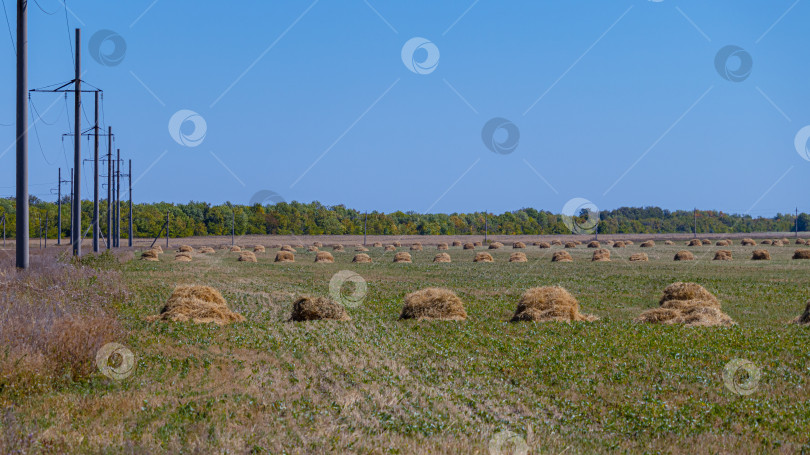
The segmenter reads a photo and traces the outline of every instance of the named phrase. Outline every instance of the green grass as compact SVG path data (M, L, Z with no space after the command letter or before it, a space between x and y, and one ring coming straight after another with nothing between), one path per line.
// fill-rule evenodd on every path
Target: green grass
M133 297L116 309L131 335L124 343L138 356L135 374L120 383L100 377L18 403L16 412L45 432L39 443L78 452L145 450L181 452L280 453L486 453L490 439L500 430L511 430L526 440L533 453L657 452L690 453L799 451L810 448L809 329L786 323L801 313L808 298L810 262L790 260L794 247L769 247L773 261L749 261L753 248L734 246L734 262L711 262L716 247L692 247L699 261L672 262L677 246L640 249L637 245L613 252L613 263L591 263L589 248L571 249L575 263L551 264L551 251L528 247L529 263L506 263L512 248L493 251L495 264L472 264L473 252L451 247L452 264L431 264L435 251L412 252L414 264L392 264L393 254L371 249L375 264L350 264L354 252L334 253L336 264L313 264L314 253L298 252L295 264L274 264L271 249L255 263L237 263L235 253L220 251L210 256L196 255L192 263L173 263L170 251L157 263L133 261L122 266ZM739 324L731 328L691 328L644 325L631 322L642 310L656 306L664 286L676 281L698 281L721 299L724 310ZM144 316L157 313L176 284L207 284L221 289L231 308L247 317L247 322L225 327L143 321ZM368 282L368 294L360 306L348 309L352 322L286 323L294 296L301 294L327 295L332 274L345 269L356 271ZM520 295L527 287L563 285L579 300L583 311L601 316L596 323L508 323ZM397 321L405 293L429 286L449 287L463 299L469 316L466 322ZM749 359L763 371L757 391L748 396L736 395L723 386L722 369L733 358ZM648 252L651 263L629 263L625 258L635 251Z

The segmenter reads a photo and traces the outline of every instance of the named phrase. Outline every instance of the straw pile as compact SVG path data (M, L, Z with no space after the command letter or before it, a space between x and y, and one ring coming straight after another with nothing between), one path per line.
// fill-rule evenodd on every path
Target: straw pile
M423 251L423 247L421 243L417 242L410 246L410 250L413 251Z
M548 242L544 242L540 241L542 242L537 242L537 246L542 249L547 249L551 247L551 246Z
M411 263L412 261L411 256L409 253L405 252L398 252L394 257L393 262L396 263Z
M481 241L477 241L473 243L474 247L481 247L483 246L483 242Z
M741 241L741 245L746 246L755 246L756 244L756 243L753 239L749 238L745 238Z
M177 251L179 252L183 252L190 253L194 251L194 250L191 246L187 245L181 245L178 249Z
M163 250L161 246L159 245L154 245L154 246L149 249L151 249L156 251L160 254L164 253L163 252Z
M150 316L146 318L149 322L159 320L180 322L191 321L195 323L215 323L219 325L244 321L245 317L231 311L228 307L226 301L219 291L209 286L185 285L176 287L166 303L161 310L159 315Z
M473 261L474 262L493 262L493 257L488 253L484 252L481 252L477 253Z
M687 246L702 246L703 244L703 242L699 239L691 239L687 244Z
M515 249L522 249L526 248L526 244L523 242L517 241L519 242L513 242L512 246L514 250Z
M600 242L596 241L592 241L588 243L587 247L590 248L600 248L601 246Z
M279 251L276 256L274 262L281 263L291 262L295 262L294 253L287 251Z
M760 244L765 245L772 245L773 241L768 239L766 239L762 241L761 240Z
M558 251L553 254L552 258L552 262L573 262L573 258L572 257L568 252L564 251Z
M215 253L215 251L213 248L209 247L201 247L199 251L200 253L204 254L208 254Z
M496 241L489 244L489 249L499 249L504 246L503 245L503 244L500 242L498 242Z
M770 254L768 250L760 249L756 249L752 254L752 260L770 260L771 258Z
M361 253L356 255L355 255L352 261L354 263L371 263L373 262L370 256L366 254Z
M663 243L666 245L674 245L674 242L670 240L667 240Z
M796 251L795 249L792 259L798 260L799 259L810 259L810 250L806 249L797 249Z
M239 246L235 246L230 247L230 251L233 252L241 252L241 248Z
M393 241L393 245L397 248L403 247L402 246L401 242L397 241L395 241L394 243Z
M711 243L712 243L710 239L702 239L701 241L703 245L711 245Z
M795 241L796 246L797 245L804 245L806 244L806 240L799 238Z
M467 316L463 303L460 299L453 291L442 288L427 288L406 295L404 301L404 305L399 319L434 320L466 320Z
M315 263L334 263L334 258L331 253L324 251L318 251L315 258Z
M333 251L340 252L341 252L345 251L344 246L341 244L336 244L332 246Z
M731 246L731 241L727 240L720 240L715 243L716 246Z
M612 247L615 248L625 248L626 246L625 242L623 241L617 241L613 243Z
M442 242L437 245L437 250L448 250L449 248L448 244Z
M645 248L650 248L655 246L655 242L652 240L648 240L640 244L640 247Z
M511 322L529 321L538 322L573 322L577 321L590 322L597 320L597 316L580 313L580 306L576 299L565 289L561 287L556 286L552 287L535 287L525 291L518 303L516 310Z
M154 262L159 261L159 253L158 251L154 249L144 251L141 255L141 260L148 261L152 261Z
M373 247L379 248L383 247L383 246L382 242L374 242Z
M190 262L192 261L192 257L190 253L186 252L180 252L175 255L175 262Z
M527 258L525 254L526 253L519 252L515 252L510 255L509 262L527 262Z
M457 240L455 240L452 242L452 246L455 247L461 247L463 245L461 241Z
M264 246L262 245L255 245L253 251L255 253L265 253L266 250Z
M682 251L677 252L674 258L675 261L690 261L695 259L693 254L691 252L684 250L680 250Z
M347 321L351 319L343 306L328 298L322 297L317 297L301 296L293 304L292 312L289 321L292 322L297 322L321 320L328 320Z
M369 249L363 246L358 246L355 248L355 252L368 252L369 250Z
M307 251L310 252L315 252L319 251L319 248L316 246L312 245L312 246L307 247Z
M664 294L659 303L660 307L644 311L636 320L638 322L670 324L682 324L688 327L707 326L730 326L735 324L731 318L721 311L721 305L718 299L703 287L695 283L688 283L678 282L670 285L664 290Z
M732 251L728 250L718 250L715 255L713 259L713 260L720 261L729 261L733 260L733 258Z
M576 243L578 242L570 241L565 243L565 248L576 248L578 244Z
M393 245L387 245L386 247L385 245L384 251L396 251L396 247Z
M240 253L240 255L237 261L244 262L257 262L257 260L256 255L252 252L248 251L244 251Z
M610 255L610 251L606 249L601 248L594 251L592 258L592 262L611 262Z
M810 325L810 300L807 301L803 314L799 316L791 322L800 325Z
M446 253L438 253L434 258L433 262L438 263L448 263L452 262L450 255Z
M552 247L553 246L562 246L563 244L561 240L557 239L553 240L551 242Z
M630 262L648 262L649 258L647 254L645 253L635 253L630 256L629 259Z

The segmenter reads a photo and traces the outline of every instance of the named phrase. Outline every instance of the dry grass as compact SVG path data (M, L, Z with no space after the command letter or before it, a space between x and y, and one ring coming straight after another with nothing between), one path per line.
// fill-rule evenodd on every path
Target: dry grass
M695 259L694 255L690 252L685 250L682 250L677 252L674 258L675 261L691 261Z
M527 262L528 260L526 254L521 252L515 252L510 255L509 262Z
M640 245L640 247L645 248L650 248L655 246L655 242L652 240L647 240L649 241L642 242Z
M467 316L463 303L459 297L451 290L443 288L426 288L421 290L407 294L405 297L400 319L433 320L451 320L455 321L466 320Z
M494 261L493 256L488 253L484 252L480 252L475 255L473 262L492 262Z
M610 256L611 254L609 250L602 248L595 250L592 257L592 262L611 262Z
M360 254L355 255L352 260L353 263L371 263L373 262L371 257L367 254L360 253Z
M295 262L295 258L294 253L287 251L279 251L276 256L274 262L281 263Z
M399 252L395 254L393 261L395 263L411 263L412 259L410 254L406 252Z
M718 250L715 254L713 260L718 261L730 261L734 258L733 257L732 251L728 250Z
M577 300L564 288L557 286L552 287L535 287L524 292L519 301L515 313L511 319L512 322L528 321L539 322L594 322L599 317L580 313L580 306Z
M238 260L240 262L253 262L253 263L257 262L257 258L255 254L253 252L247 251L243 251L242 253L241 251Z
M795 260L800 259L810 259L810 249L798 249L794 251L793 257L791 258Z
M190 253L186 252L176 253L174 260L176 262L192 262L192 257Z
M436 255L435 256L433 260L434 263L451 263L452 261L451 257L449 254L445 253L440 253Z
M334 263L334 258L332 254L328 252L324 251L321 251L316 254L315 261L317 263Z
M758 249L752 252L752 260L771 260L771 256L769 251L764 249Z
M220 325L245 321L243 316L230 310L226 301L219 291L209 286L195 285L182 285L176 287L158 315L146 317L149 322L160 320L164 321L183 322L189 321L201 324L213 323Z
M639 322L683 325L689 327L731 326L735 324L731 318L721 311L721 304L715 296L703 287L696 283L676 282L665 288L664 293L659 302L659 308L651 309L644 312L635 320Z
M346 311L345 307L328 298L322 297L318 297L300 296L293 304L291 315L289 319L290 322L298 322L322 320L326 320L349 321L351 318Z
M634 253L629 257L629 261L632 262L648 262L649 260L649 256L645 253Z
M558 251L553 254L552 258L552 262L573 262L573 258L568 252L564 251Z

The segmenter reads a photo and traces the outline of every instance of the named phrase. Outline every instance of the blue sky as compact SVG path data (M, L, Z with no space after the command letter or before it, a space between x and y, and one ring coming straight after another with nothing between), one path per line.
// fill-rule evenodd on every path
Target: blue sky
M798 154L793 139L810 122L806 20L810 13L810 1L772 0L766 2L641 0L504 2L488 0L394 2L381 0L252 1L235 4L161 0L67 3L67 13L60 0L32 2L29 16L30 89L73 79L70 45L74 27L82 27L84 80L104 89L104 125L111 125L124 158L133 158L136 201L248 202L258 191L272 190L288 201L318 201L366 210L434 212L503 211L531 207L559 212L568 199L585 198L601 209L652 204L672 209L696 207L765 216L810 208L804 193L810 162ZM69 132L65 102L58 95L35 94L32 101L44 118L30 134L30 192L47 199L59 167L72 167L72 144L67 137L63 153L61 133ZM7 32L1 33L0 124L14 124L14 52ZM512 153L493 153L482 140L482 130L491 118L504 118L519 130L519 142ZM116 66L103 65L91 56L90 37L102 30L114 31L126 44L126 53ZM752 61L751 71L739 81L725 80L714 66L718 51L728 45L738 46ZM0 127L0 194L13 195L14 173L13 125ZM416 66L438 49L438 65L420 72L411 71L401 58L404 44L416 36L434 44L414 51ZM180 110L194 111L204 120L205 135L194 148L179 143L194 141L194 124L185 121L174 139L169 131L170 118ZM114 41L106 40L95 56L114 53ZM736 74L741 60L732 56L725 67ZM13 32L14 0L5 1ZM494 132L495 143L508 139L506 129ZM86 95L86 115L92 116L92 96ZM87 140L82 143L85 158L92 156ZM82 196L90 197L90 180L86 180Z

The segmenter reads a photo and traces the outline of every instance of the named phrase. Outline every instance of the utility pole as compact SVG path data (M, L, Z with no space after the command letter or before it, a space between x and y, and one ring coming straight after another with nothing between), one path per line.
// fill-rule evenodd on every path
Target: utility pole
M129 159L128 179L129 199L129 218L128 241L128 246L131 247L133 246L133 210L132 187L132 166L131 159Z
M796 206L795 219L795 237L798 238L798 209Z
M108 126L108 143L107 162L108 166L107 177L107 249L112 248L112 169L112 156L111 152L112 148L112 139L111 126Z
M5 249L6 243L6 215L4 214L0 220L1 223L2 221L3 227L3 246Z
M99 250L99 91L95 90L95 106L94 111L95 115L94 119L95 123L94 128L94 184L93 229L93 250L96 254Z
M366 245L367 229L367 212L365 213L364 222L364 240L363 244L364 246Z
M697 223L696 208L693 209L694 223L694 238L697 238Z
M170 220L169 216L169 212L167 209L166 220L166 246L168 251L169 245L169 226Z
M62 219L61 212L62 212L61 207L61 188L62 184L61 173L61 167L58 170L58 190L57 188L58 199L57 203L58 209L57 217L58 221L57 245L61 245L61 230L62 222L61 224Z
M48 217L48 213L46 210L45 225L45 230L44 243L44 247L47 248L48 232L48 227L49 221Z
M231 209L232 213L232 246L234 246L235 242L235 213L233 205L229 203L230 204L228 204Z
M114 238L115 240L114 245L116 248L120 247L120 149L117 149L115 165L115 185L116 193L114 197L115 199L115 218L114 222L115 226Z
M74 219L73 212L74 214L73 208L74 209L73 203L74 199L74 192L73 194L74 189L73 185L74 177L74 171L71 167L69 184L70 192L70 231L69 244L72 245L73 243L73 238L74 224L73 226Z
M16 218L16 268L28 269L30 265L29 260L29 205L28 182L28 106L26 99L28 90L27 31L27 0L18 0L17 5L16 94ZM5 236L5 217L4 219L4 238Z
M71 232L73 237L73 256L81 256L81 188L80 184L81 180L81 78L81 32L78 27L75 31L75 68L74 91L74 168L73 188L74 198L72 202L73 210L73 220Z
M484 242L485 244L487 243L488 229L488 214L485 210L485 238Z

